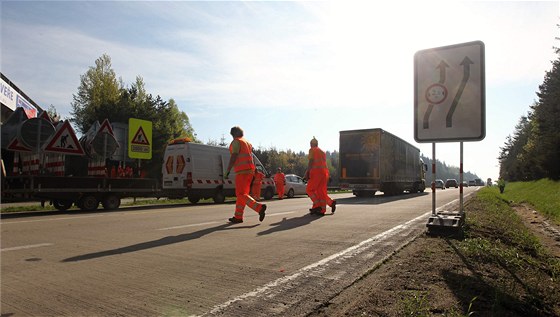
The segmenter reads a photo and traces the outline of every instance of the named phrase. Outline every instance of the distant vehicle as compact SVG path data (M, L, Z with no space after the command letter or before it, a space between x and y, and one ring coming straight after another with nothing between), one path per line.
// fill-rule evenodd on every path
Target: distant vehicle
M469 187L468 182L466 181L461 182L463 183L463 187Z
M389 132L378 128L372 129L340 131L339 154L339 177L341 189L350 189L356 197L373 197L377 191L382 191L386 196L402 194L405 190L411 193L425 192L425 174L427 167L421 159L419 149Z
M438 188L445 189L445 186L443 180L439 179L436 179L434 183L435 183L435 188Z
M475 179L476 186L483 186L486 184L480 179Z
M468 183L469 186L476 186L476 184L475 180L469 180Z
M306 195L306 187L307 185L303 178L297 175L293 174L287 174L286 176L285 174L286 183L285 188L285 192L288 198L292 198L296 195Z
M453 187L458 188L458 183L456 179L447 179L445 185L446 189L447 188Z

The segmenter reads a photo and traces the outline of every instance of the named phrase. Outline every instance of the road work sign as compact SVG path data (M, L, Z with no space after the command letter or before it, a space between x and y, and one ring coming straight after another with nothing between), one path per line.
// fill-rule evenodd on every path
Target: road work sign
M146 159L151 159L152 155L152 122L144 120L131 118L130 117L129 122L128 154L130 158Z
M414 111L415 141L420 142L479 141L485 138L485 50L484 43L479 41L465 43L423 50L417 52L414 57Z

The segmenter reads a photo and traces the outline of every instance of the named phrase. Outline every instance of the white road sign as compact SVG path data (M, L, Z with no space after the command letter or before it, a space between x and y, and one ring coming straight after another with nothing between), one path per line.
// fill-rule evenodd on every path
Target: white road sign
M479 141L485 138L485 51L484 42L478 41L465 43L423 50L417 52L414 57L414 111L415 141L420 142Z

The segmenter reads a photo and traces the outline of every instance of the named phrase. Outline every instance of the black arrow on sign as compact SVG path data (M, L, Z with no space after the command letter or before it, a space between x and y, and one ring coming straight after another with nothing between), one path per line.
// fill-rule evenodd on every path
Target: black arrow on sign
M438 83L443 85L446 79L446 68L450 66L443 60L441 60L441 62L435 68L440 70L440 78ZM423 128L428 130L429 126L429 118L433 109L434 105L433 104L429 104L423 120Z
M470 76L470 65L475 63L466 56L460 64L464 69L463 77L460 85L456 95L453 101L446 118L446 127L452 127L452 118L465 87L468 80Z

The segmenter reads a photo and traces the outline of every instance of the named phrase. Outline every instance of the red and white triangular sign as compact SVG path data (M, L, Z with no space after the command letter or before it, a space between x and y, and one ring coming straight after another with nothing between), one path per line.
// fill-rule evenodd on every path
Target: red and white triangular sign
M58 125L57 129L51 138L42 149L46 152L52 152L65 154L70 155L84 155L84 151L76 136L74 131L68 121L65 121L62 125Z
M132 144L145 145L149 145L149 142L144 131L141 126L140 126L138 130L131 141Z
M22 152L32 152L32 150L20 142L16 136L10 143L7 148L8 150Z
M105 119L101 125L97 132L97 134L100 134L105 132L110 134L114 136L115 136L111 125L108 120L109 119Z

